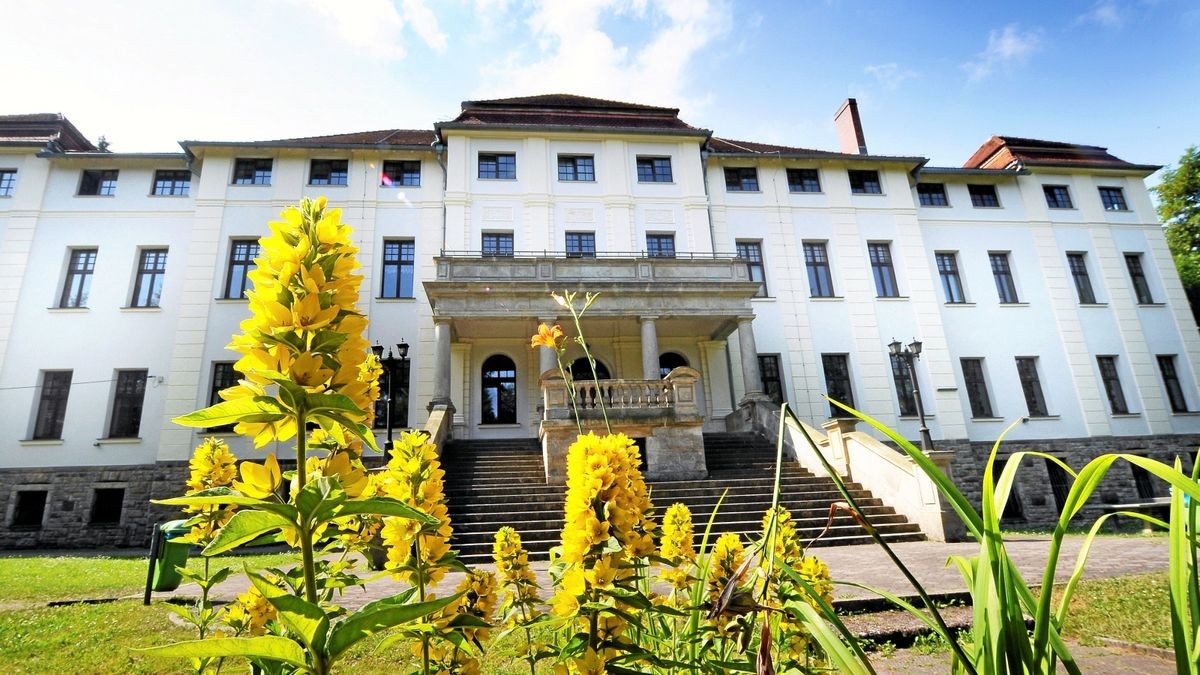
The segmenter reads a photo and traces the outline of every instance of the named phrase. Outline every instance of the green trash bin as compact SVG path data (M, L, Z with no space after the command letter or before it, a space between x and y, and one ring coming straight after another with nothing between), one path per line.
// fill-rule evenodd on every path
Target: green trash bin
M174 520L166 523L161 526L162 543L159 552L159 557L155 565L151 588L155 592L176 590L182 581L182 576L176 568L186 566L191 543L181 539L190 532L190 528L185 526L186 520Z

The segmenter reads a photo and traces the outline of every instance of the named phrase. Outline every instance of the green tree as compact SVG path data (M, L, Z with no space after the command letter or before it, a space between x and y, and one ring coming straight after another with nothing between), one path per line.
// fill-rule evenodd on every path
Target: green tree
M1184 152L1176 166L1166 168L1162 181L1155 189L1159 200L1158 215L1166 226L1166 239L1194 314L1200 323L1200 149L1192 145Z

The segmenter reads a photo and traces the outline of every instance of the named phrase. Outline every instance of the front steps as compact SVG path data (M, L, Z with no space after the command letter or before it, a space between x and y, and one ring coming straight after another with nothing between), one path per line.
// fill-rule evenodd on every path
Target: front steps
M447 503L454 530L452 544L466 563L490 562L495 531L508 524L519 532L532 560L547 559L550 548L559 544L563 519L564 486L546 484L540 444L534 439L452 441L443 454ZM704 434L709 477L698 481L647 481L659 518L672 502L683 502L691 509L698 540L720 496L729 489L712 526L715 533L732 532L755 537L761 533L763 516L771 504L775 453L774 447L756 435L743 433ZM817 477L786 458L781 475L781 501L792 513L802 540L807 542L818 536L826 524L831 503L842 499L829 477ZM877 529L891 541L922 539L918 528L855 484L847 485ZM849 516L841 515L816 546L870 543L871 539Z

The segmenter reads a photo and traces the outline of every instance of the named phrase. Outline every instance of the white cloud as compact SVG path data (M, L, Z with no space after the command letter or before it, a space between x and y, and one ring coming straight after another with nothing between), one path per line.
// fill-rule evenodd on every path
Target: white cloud
M1094 23L1109 28L1120 28L1125 22L1125 12L1117 0L1098 0L1092 6L1089 11L1077 17L1075 24Z
M1017 24L1009 24L1002 30L993 30L989 32L987 47L972 61L965 63L961 66L968 74L969 81L974 82L985 79L998 69L1026 63L1032 55L1042 47L1041 30L1021 31Z
M874 77L883 88L889 90L895 90L905 81L917 77L917 73L909 69L903 68L896 63L892 62L888 63L875 65L869 65L864 68L865 73Z
M440 53L445 51L448 41L447 37L439 28L436 16L424 0L402 0L399 10L394 0L356 0L349 2L342 0L291 0L302 5L330 23L337 35L348 44L366 54L385 59L396 60L404 58L407 52L404 46L403 32L406 25L429 47Z
M498 62L482 68L482 84L474 94L479 97L507 96L536 93L568 92L599 97L695 108L704 106L705 97L689 95L694 58L729 30L730 10L723 0L582 0L570 3L559 0L537 0L528 21L534 44L519 46ZM611 18L640 21L649 25L648 36L634 44L618 45L602 24Z

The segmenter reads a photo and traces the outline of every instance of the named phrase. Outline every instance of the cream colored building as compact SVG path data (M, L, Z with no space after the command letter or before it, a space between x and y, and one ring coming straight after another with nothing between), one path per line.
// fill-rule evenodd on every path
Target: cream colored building
M687 477L704 471L701 433L762 424L771 399L785 400L816 426L831 416L826 391L917 439L912 380L889 359L888 342L918 340L924 347L914 370L933 440L958 450L962 474L977 466L973 442L990 442L1009 421L1026 416L1013 438L1085 455L1116 445L1160 454L1194 445L1200 426L1196 378L1200 340L1143 181L1158 167L1126 163L1098 147L994 136L962 167L930 167L924 157L870 155L854 101L838 111L841 151L822 151L725 139L678 119L678 110L562 95L466 102L459 117L424 130L388 130L261 142L182 141L182 153L115 153L97 148L60 115L0 116L0 410L0 527L5 545L141 542L150 516L142 505L157 483L173 485L202 433L171 425L170 418L209 404L231 374L226 344L247 310L241 293L257 239L280 210L306 196L326 195L356 230L365 278L362 296L373 342L411 345L395 420L422 428L432 409L448 415L453 438L549 438L565 418L552 355L529 348L529 337L542 322L572 326L550 291L600 292L583 324L606 383L599 392L631 434L645 439L650 475ZM241 457L261 456L231 435ZM548 475L559 465L547 440Z

